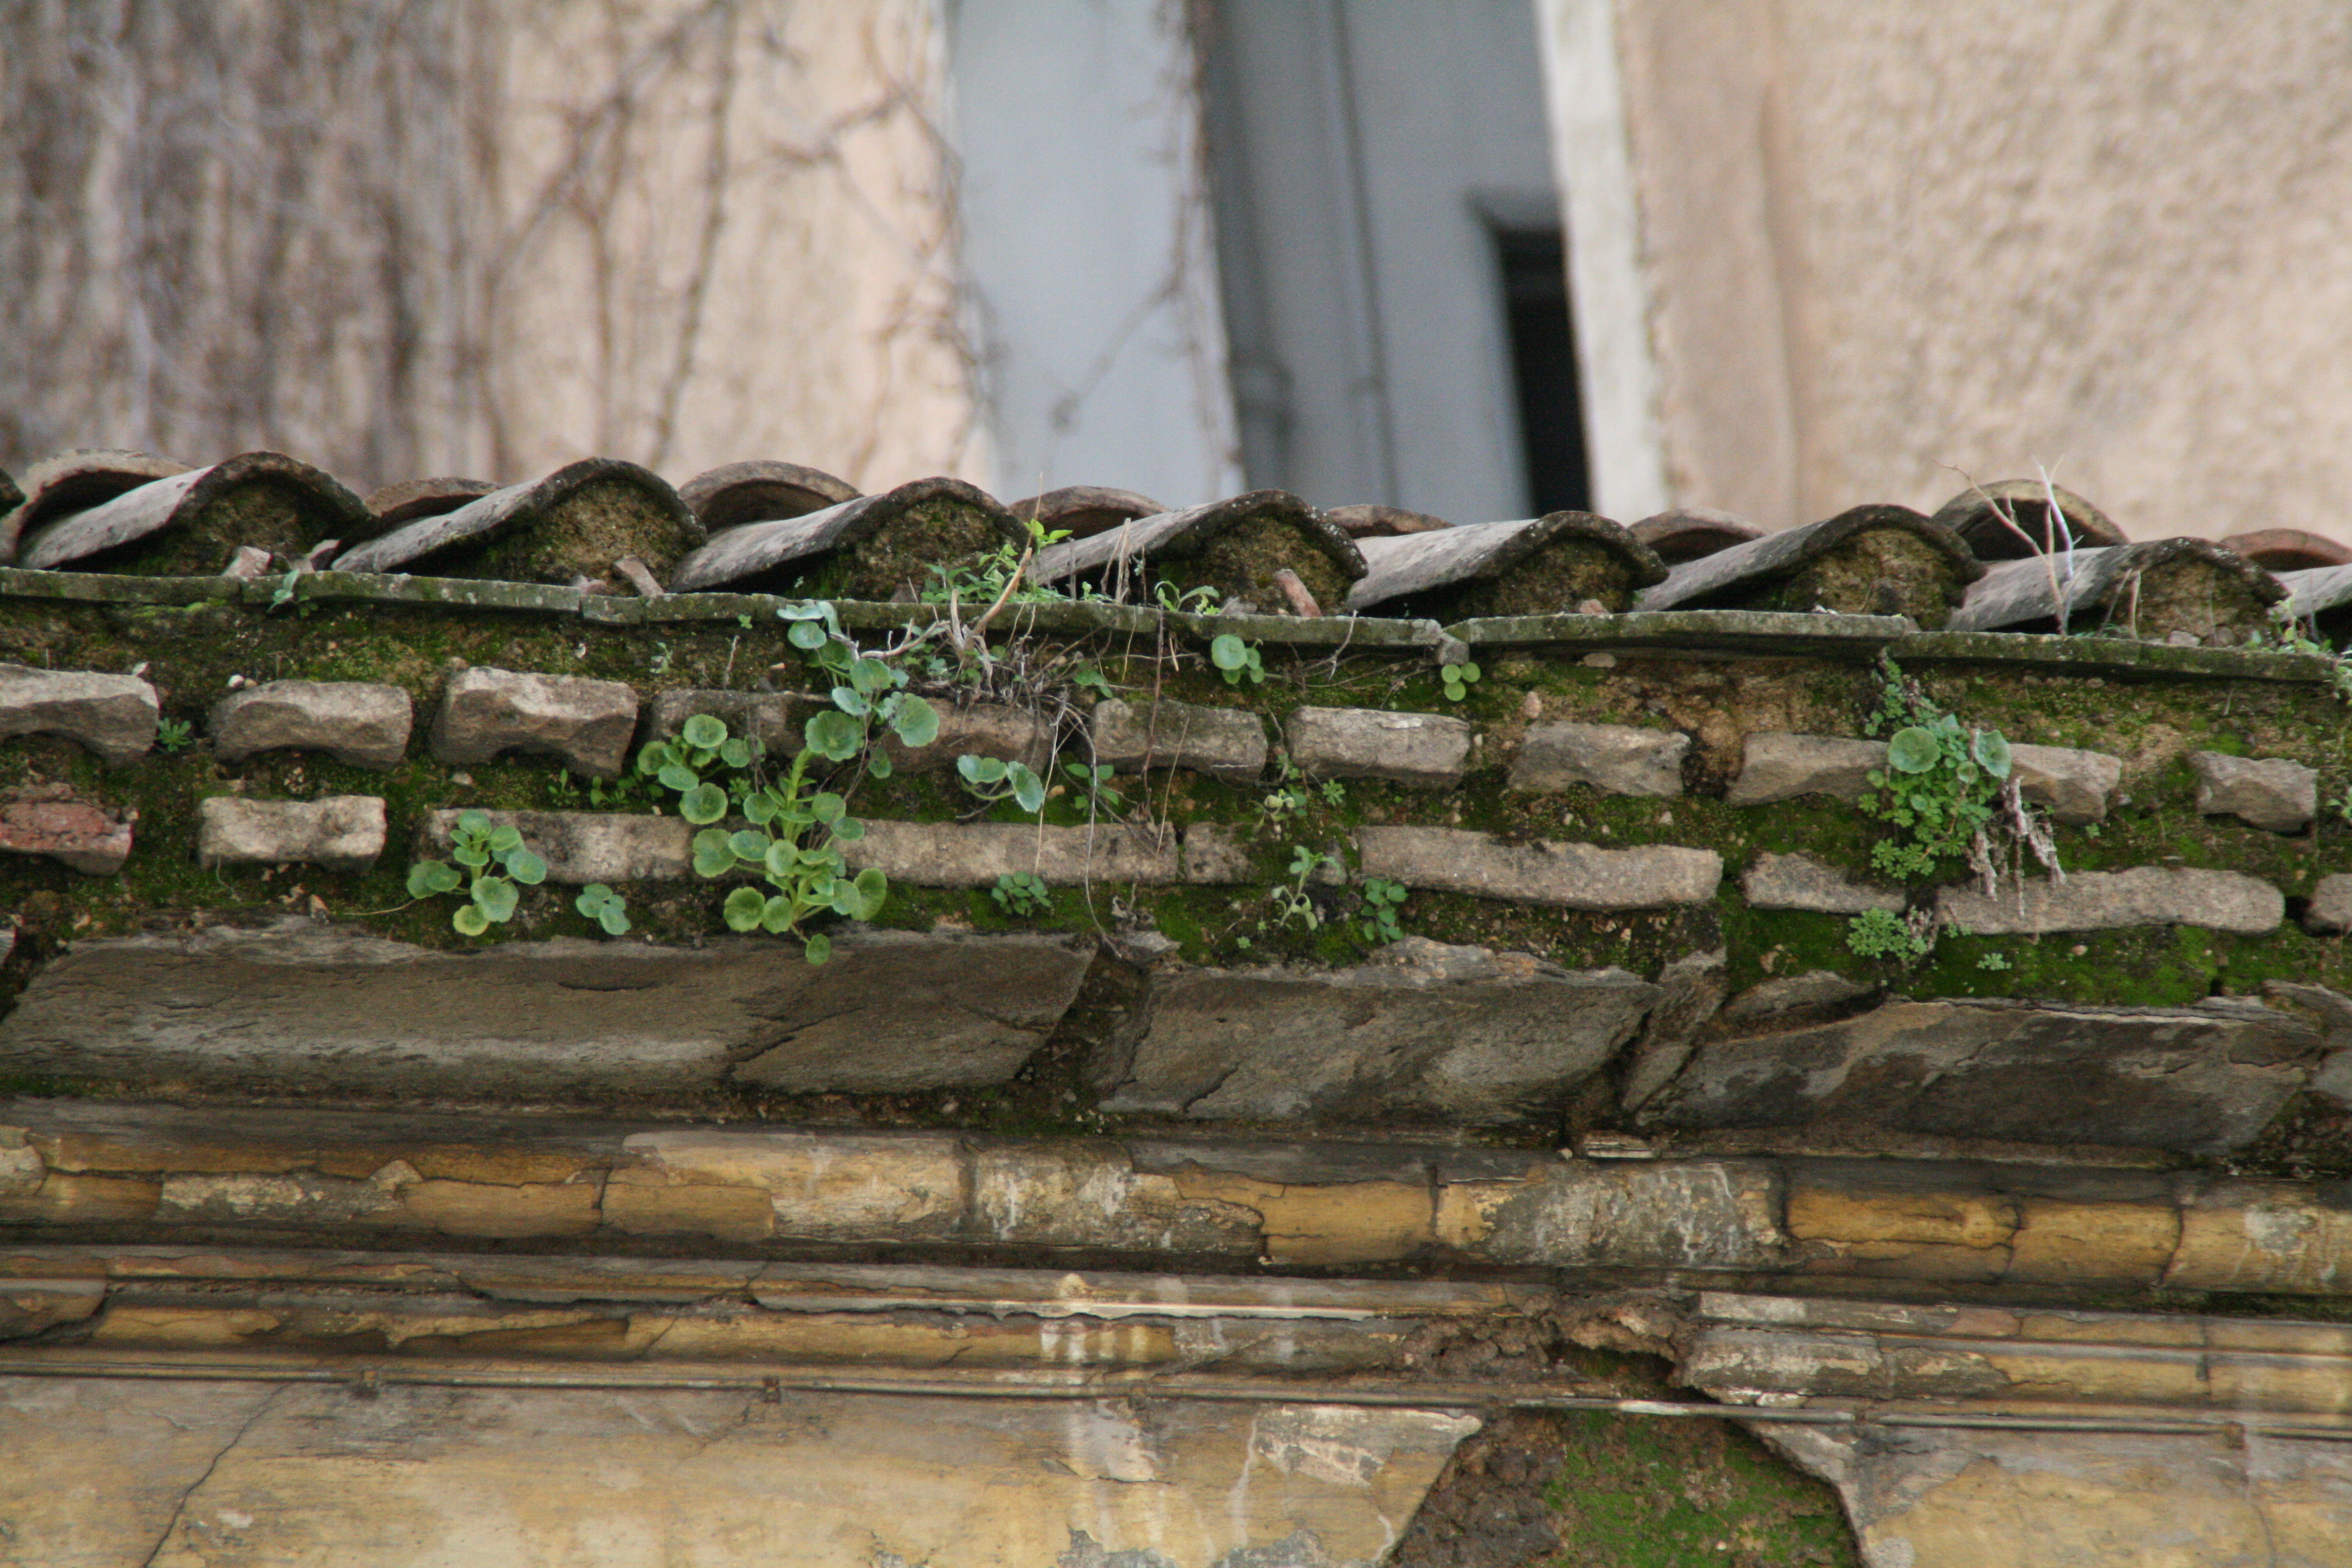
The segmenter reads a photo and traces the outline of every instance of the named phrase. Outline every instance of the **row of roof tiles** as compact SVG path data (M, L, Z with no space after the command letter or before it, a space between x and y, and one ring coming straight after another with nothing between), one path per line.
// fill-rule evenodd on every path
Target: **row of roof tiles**
M819 469L771 460L727 464L675 489L650 470L615 459L590 458L524 485L440 477L384 487L363 500L325 472L275 452L250 452L200 469L138 451L80 450L36 463L19 485L0 472L0 566L167 575L242 575L312 568L557 583L599 591L649 594L745 589L869 599L912 598L1000 545L1025 552L1034 581L1133 601L1161 587L1216 587L1226 604L1274 615L1491 616L1729 607L1907 615L1923 626L1988 630L2116 618L2139 634L2237 642L2275 605L2303 617L2352 615L2352 549L2295 530L2267 530L2220 542L2181 538L2134 542L2083 497L2037 481L2004 481L1964 490L1930 517L1896 505L1861 506L1822 521L1769 535L1723 512L1675 510L1627 525L1582 512L1467 525L1378 505L1318 510L1285 491L1264 490L1180 510L1127 490L1075 486L1004 505L962 480L927 478L871 496Z

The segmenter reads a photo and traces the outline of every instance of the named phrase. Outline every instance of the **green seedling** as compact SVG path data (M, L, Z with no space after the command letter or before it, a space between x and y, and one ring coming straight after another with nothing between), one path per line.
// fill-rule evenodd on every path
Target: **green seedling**
M1064 763L1064 773L1078 789L1085 793L1093 810L1100 814L1115 816L1125 808L1124 794L1110 786L1115 772L1108 764L1089 765L1075 763Z
M575 900L575 907L580 913L597 923L609 936L625 935L631 929L625 900L606 884L592 883L585 886Z
M1047 791L1044 780L1024 763L969 754L958 758L957 770L969 791L982 801L1013 800L1023 812L1034 815L1043 811Z
M1039 918L1051 911L1050 890L1043 880L1032 873L1009 873L999 876L990 891L990 896L1006 914L1017 917Z
M164 718L158 721L155 742L160 749L168 753L176 754L188 749L194 742L193 726L190 721L170 718Z
M1387 879L1367 878L1361 888L1363 906L1359 923L1360 931L1368 942L1384 944L1402 941L1403 933L1398 911L1409 891L1402 883Z
M1458 664L1443 664L1438 668L1444 696L1449 701L1461 702L1466 699L1469 688L1482 678L1480 667L1474 662L1465 661Z
M1220 671L1228 685L1238 687L1244 684L1262 685L1266 678L1259 649L1231 632L1216 636L1212 641L1210 651L1211 661Z
M485 813L470 810L461 814L453 835L451 862L430 858L412 865L406 885L412 900L466 890L467 900L452 914L452 927L462 935L478 937L487 934L490 926L509 921L518 908L520 886L538 885L545 880L547 867L541 858L526 848L520 830L510 825L494 825Z

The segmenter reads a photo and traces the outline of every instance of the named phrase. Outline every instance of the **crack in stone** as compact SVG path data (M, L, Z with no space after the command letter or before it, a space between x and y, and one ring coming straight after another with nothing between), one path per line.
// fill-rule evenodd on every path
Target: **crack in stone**
M240 1443L262 1416L269 1411L291 1384L281 1384L270 1391L248 1415L231 1436L212 1457L200 1475L181 1492L156 1541L141 1561L140 1568L152 1568L176 1530L193 1496L210 1479L221 1460Z

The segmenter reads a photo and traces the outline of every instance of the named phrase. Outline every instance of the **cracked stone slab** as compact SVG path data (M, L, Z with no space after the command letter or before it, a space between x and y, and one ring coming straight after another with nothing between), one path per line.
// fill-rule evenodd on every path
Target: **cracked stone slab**
M1256 781L1265 768L1269 748L1263 720L1255 712L1166 701L1139 706L1115 698L1097 702L1089 720L1095 762L1123 773L1141 771L1145 766L1186 768L1237 783Z
M1507 787L1522 791L1556 791L1576 784L1588 784L1607 794L1672 798L1683 794L1682 766L1690 746L1690 737L1675 731L1631 726L1560 722L1530 726L1508 773Z
M365 869L379 858L386 841L386 805L381 796L333 795L311 801L266 801L223 795L200 801L196 858L202 867L299 862L343 871Z
M395 686L362 682L320 682L291 679L274 681L233 691L214 706L207 724L215 752L223 761L233 763L257 753L279 750L317 751L349 764L386 769L404 760L413 723L413 703L407 692Z
M1938 895L1937 909L1942 919L1971 933L1986 935L2029 934L2176 924L2257 935L2274 930L2284 919L2284 898L2277 888L2259 879L2236 872L2170 867L2139 867L2117 872L2075 872L2060 883L2048 879L2023 879L1989 897L1972 886L1947 889Z
M1182 971L1152 978L1133 1038L1108 1046L1093 1069L1099 1081L1116 1084L1102 1109L1186 1116L1193 1120L1362 1121L1397 1115L1492 1126L1549 1112L1628 1043L1660 991L1622 969L1570 973L1524 955L1429 945L1405 948L1393 961L1322 974L1283 970ZM1472 966L1429 960L1430 948L1444 958L1475 957Z
M512 826L522 833L525 847L545 859L549 882L569 885L686 879L691 871L693 826L677 817L614 813L539 811L509 812L483 812L495 826ZM461 810L438 810L428 814L419 831L420 848L430 857L440 858L450 854Z
M2202 816L2233 815L2257 827L2283 835L2301 832L2317 814L2317 770L2284 758L2250 759L2201 751L2190 752L2188 760L2196 780L2195 809Z
M1084 975L1089 954L1043 937L964 937L848 930L838 936L831 963L811 966L793 944L743 938L690 950L566 938L443 952L299 920L261 930L226 929L84 942L39 968L0 1029L0 1063L10 1068L141 1081L184 1081L234 1088L263 1081L275 1093L463 1093L532 1099L619 1092L687 1093L713 1089L730 1077L792 1092L895 1092L1005 1081L1059 1022Z
M1869 789L1867 774L1885 768L1886 746L1881 742L1764 731L1746 736L1742 770L1725 798L1731 805L1757 805L1822 793L1850 803L1859 800Z
M2308 1079L2323 1058L2323 1034L2305 1019L2242 1000L2216 998L2189 1008L2106 1008L2006 1002L1898 1001L1830 1025L1703 1041L1680 1076L1650 1104L1645 1120L1677 1128L1709 1129L1864 1125L1890 1131L2063 1145L2087 1143L2151 1147L2208 1155L2243 1146Z
M1074 887L1094 882L1163 885L1182 880L1176 834L1169 827L1105 822L1096 826L1060 826L1024 823L933 823L866 819L865 837L842 847L852 868L878 868L893 879L924 887L989 888L1003 875L1034 874L1052 887Z
M45 856L88 875L113 875L120 871L132 847L132 829L139 816L135 810L118 811L82 798L68 784L24 786L0 793L0 852Z
M1722 858L1717 852L1666 845L1609 850L1583 843L1506 844L1491 835L1472 830L1401 826L1367 826L1356 830L1363 876L1390 879L1411 887L1571 909L1600 910L1657 908L1709 902L1721 879Z
M113 766L145 755L153 746L160 713L159 698L153 686L135 677L81 671L55 671L0 662L0 741L26 734L52 733L74 740Z
M453 674L431 729L427 745L436 760L457 765L490 762L515 752L553 755L572 772L601 778L621 777L637 721L638 702L633 688L620 682L476 668Z
M1902 890L1858 882L1841 870L1808 855L1766 852L1741 877L1742 893L1751 906L1761 909L1791 910L1854 914L1877 909L1900 913L1907 905Z
M1637 1111L1680 1072L1689 1057L1699 1033L1717 1014L1727 992L1727 952L1721 949L1690 954L1667 965L1659 975L1660 996L1650 1011L1641 1035L1629 1054L1619 1100L1628 1114Z
M1458 784L1466 768L1475 731L1467 721L1445 716L1373 710L1301 707L1286 721L1286 737L1292 762L1309 778L1370 778L1428 788L1450 788Z

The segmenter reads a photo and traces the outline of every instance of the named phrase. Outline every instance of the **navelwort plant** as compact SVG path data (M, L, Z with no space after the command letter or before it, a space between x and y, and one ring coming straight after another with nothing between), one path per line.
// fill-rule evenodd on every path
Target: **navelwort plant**
M1050 890L1045 883L1034 873L1006 873L999 876L990 889L990 896L1006 914L1016 917L1042 917L1051 911Z
M435 858L413 864L406 883L411 899L418 900L467 889L467 899L452 915L452 927L462 935L478 937L511 919L519 904L520 886L541 884L548 873L544 859L525 847L521 832L511 825L495 825L483 811L463 811L453 832L452 864Z
M1228 686L1264 685L1265 675L1259 648L1233 633L1223 633L1213 638L1210 650L1211 662L1220 670Z
M728 894L720 911L730 930L800 936L808 963L822 963L831 956L830 937L805 925L824 914L871 921L887 900L887 877L875 867L850 874L842 847L864 837L865 828L838 793L815 787L812 771L859 763L875 778L889 775L888 755L871 744L878 725L909 747L926 746L938 738L939 714L922 698L906 689L907 673L888 660L862 652L844 632L830 603L780 607L790 644L811 656L819 672L832 679L825 707L804 721L803 745L779 779L765 777L763 750L752 737L737 737L714 715L698 714L686 721L674 741L656 741L641 750L634 767L677 794L679 814L700 829L692 841L694 870L709 879L751 873L766 885L737 887Z

